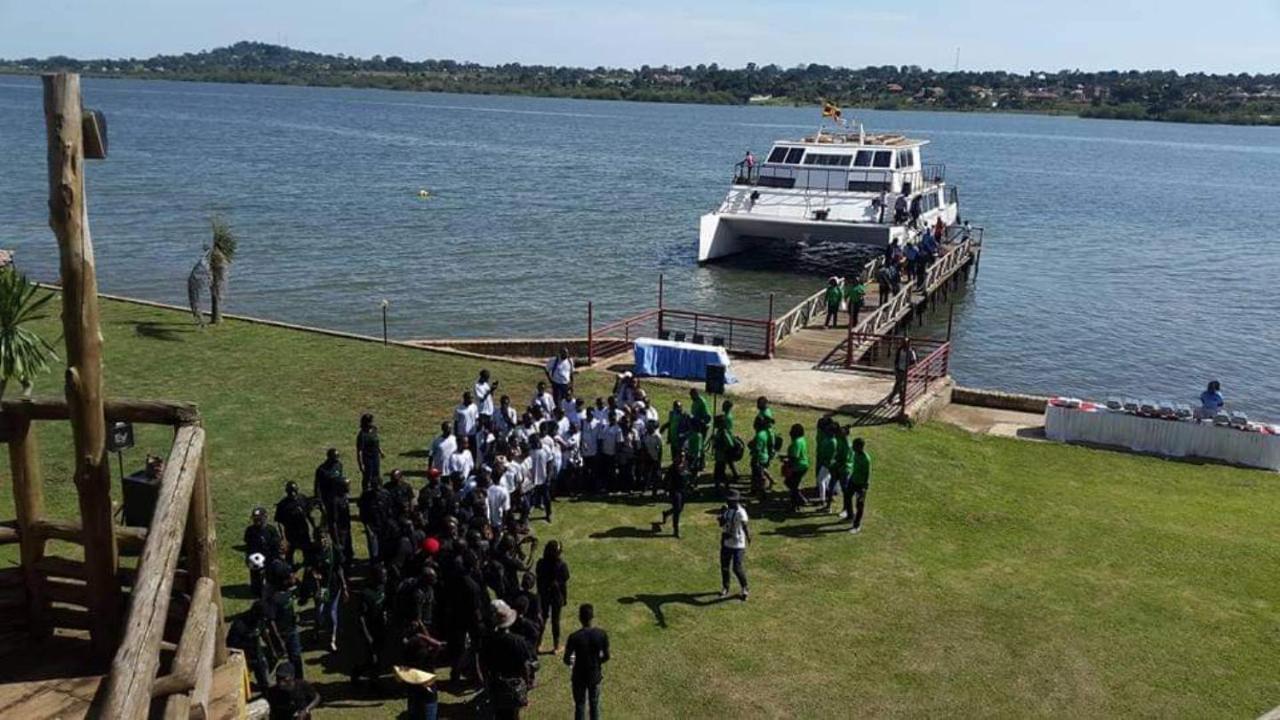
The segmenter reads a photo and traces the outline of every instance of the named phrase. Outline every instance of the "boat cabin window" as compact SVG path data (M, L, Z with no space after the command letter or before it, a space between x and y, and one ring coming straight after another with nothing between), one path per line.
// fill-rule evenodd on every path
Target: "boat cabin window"
M913 168L915 165L915 155L914 150L911 149L897 150L897 168Z
M848 182L847 189L852 192L875 192L888 191L891 189L889 183L884 181L854 181L852 180Z
M873 163L873 167L882 168L886 168L891 167L893 153L890 151L884 150L886 151L876 151Z
M773 148L766 162L775 163L782 163L784 162L789 148L782 146L778 146Z
M800 164L802 156L804 155L804 148L789 148L785 162L788 164Z
M874 152L870 150L858 150L854 164L855 167L870 167L874 156Z
M852 160L852 155L837 154L809 153L804 159L804 165L811 165L848 167Z

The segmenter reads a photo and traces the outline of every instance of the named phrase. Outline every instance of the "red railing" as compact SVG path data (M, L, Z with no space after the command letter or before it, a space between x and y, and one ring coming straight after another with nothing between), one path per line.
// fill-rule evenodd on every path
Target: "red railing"
M769 357L773 323L767 320L736 317L669 308L652 309L636 315L598 327L594 327L593 312L589 306L588 323L588 362L592 363L598 358L610 357L630 350L636 339L649 338L679 341L723 347L732 354L757 357Z
M909 368L907 373L905 390L902 394L901 411L905 416L907 406L927 393L931 383L936 383L947 376L949 367L950 342L943 342Z

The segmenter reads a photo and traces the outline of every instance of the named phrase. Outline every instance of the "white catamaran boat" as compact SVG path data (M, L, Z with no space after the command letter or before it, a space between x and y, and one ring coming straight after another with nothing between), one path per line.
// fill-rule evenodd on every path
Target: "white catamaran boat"
M860 128L819 129L817 133L796 141L777 141L762 164L741 160L735 168L731 189L719 208L701 217L698 262L707 262L746 250L761 242L847 242L883 246L896 239L902 244L914 234L910 226L913 213L920 223L935 223L939 216L949 226L960 220L957 188L946 184L944 166L921 164L921 150L929 142L893 134L867 134Z

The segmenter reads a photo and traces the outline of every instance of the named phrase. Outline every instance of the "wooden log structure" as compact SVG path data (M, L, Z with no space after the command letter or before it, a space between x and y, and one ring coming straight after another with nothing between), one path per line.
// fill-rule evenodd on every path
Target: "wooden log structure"
M119 558L113 528L110 467L106 449L106 423L104 414L102 348L94 252L89 228L85 190L82 112L79 75L61 73L43 76L44 106L47 136L50 225L58 241L62 287L62 318L66 349L65 389L75 450L75 479L82 525L94 653L104 659L116 650L122 597L116 578Z
M152 696L152 687L160 661L160 646L193 491L201 467L205 432L199 426L183 426L178 431L160 483L160 491L151 525L132 588L129 614L125 623L123 640L112 662L102 712L104 718L137 718L145 716Z
M172 662L169 674L156 678L151 687L151 697L163 697L190 692L195 686L195 676L206 634L216 631L216 625L209 625L210 609L215 586L210 578L199 578L186 617L177 652Z
M84 545L84 534L80 523L71 521L40 520L30 526L29 532L41 541L53 539ZM148 532L147 528L116 525L114 531L118 548L122 551L135 554L143 549Z
M44 552L44 541L37 536L35 529L42 520L44 512L43 486L36 439L30 420L10 418L6 421L9 440L10 466L16 510L16 529L19 536L21 564L26 588L27 621L33 636L39 637L48 633L49 627L45 617L46 602L42 591L44 583L36 567Z
M127 399L105 399L104 404L104 417L109 422L123 421L144 424L176 425L199 424L200 416L197 406L193 403ZM30 420L69 420L70 410L66 400L59 398L16 398L0 402L0 415L13 416Z
M188 576L192 578L207 578L212 580L215 588L220 588L220 575L216 547L216 527L211 502L208 475L208 447L206 443L201 454L190 504L187 522L186 545L188 564ZM227 661L226 634L221 590L213 593L213 601L217 610L215 664L219 666Z

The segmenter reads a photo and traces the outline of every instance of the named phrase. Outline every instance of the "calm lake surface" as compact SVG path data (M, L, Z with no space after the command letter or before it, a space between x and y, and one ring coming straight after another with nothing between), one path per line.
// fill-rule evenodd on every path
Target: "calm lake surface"
M85 79L86 104L107 112L112 157L89 165L90 213L103 291L185 304L187 276L207 239L209 216L223 213L242 237L230 285L230 311L365 333L380 333L380 300L391 300L391 332L396 337L583 334L588 299L606 322L655 305L658 273L665 274L669 305L763 317L772 291L781 310L821 285L824 277L790 271L786 262L699 268L694 262L698 217L723 199L732 165L748 147L761 155L776 138L797 137L818 125L817 109L692 106L352 90ZM901 131L930 139L925 161L946 163L949 180L959 185L963 214L988 232L978 284L956 297L953 372L962 384L1018 391L1192 401L1208 379L1221 379L1230 404L1261 416L1280 416L1280 255L1271 215L1280 192L1280 128L1174 125L1031 116L859 112L868 129ZM19 265L37 279L56 278L58 257L47 223L45 140L38 78L0 77L0 246L16 249ZM945 332L945 311L926 330Z

